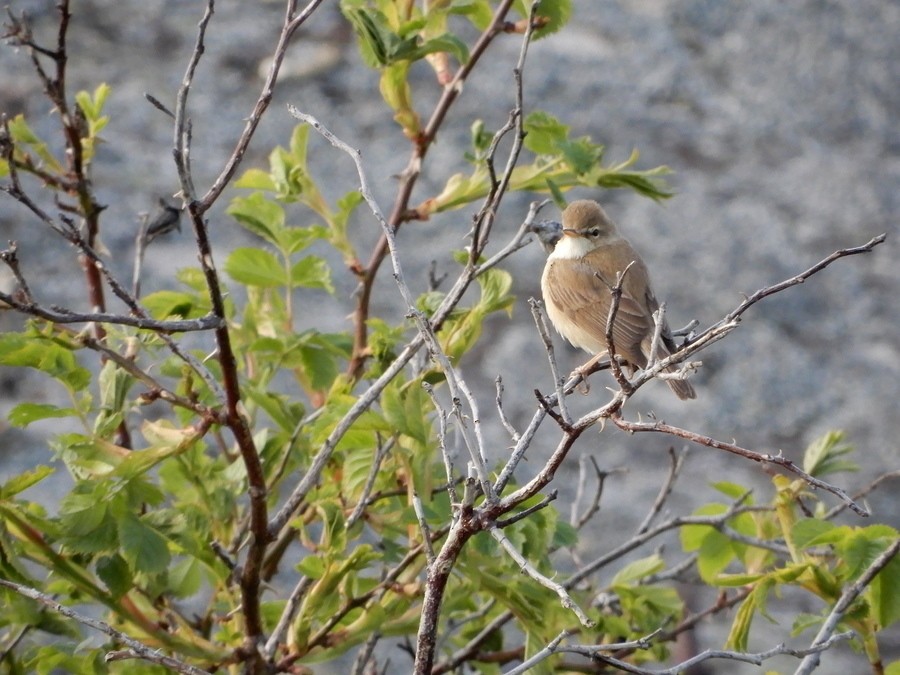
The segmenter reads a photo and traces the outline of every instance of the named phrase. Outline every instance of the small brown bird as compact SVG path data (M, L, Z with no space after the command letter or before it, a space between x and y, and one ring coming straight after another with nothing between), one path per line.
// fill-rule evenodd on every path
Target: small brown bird
M651 288L648 270L638 253L620 233L597 202L589 200L580 200L569 204L562 214L563 235L548 258L541 280L542 293L549 318L558 332L573 345L598 356L608 351L605 334L612 297L611 292L619 273L631 265L623 279L621 299L613 325L612 341L617 353L633 369L647 367L654 330L653 314L660 307ZM664 322L657 350L657 358L664 358L677 349L669 328ZM693 386L685 380L667 379L667 384L680 399L693 399L696 395ZM672 373L677 368L671 367L665 370Z

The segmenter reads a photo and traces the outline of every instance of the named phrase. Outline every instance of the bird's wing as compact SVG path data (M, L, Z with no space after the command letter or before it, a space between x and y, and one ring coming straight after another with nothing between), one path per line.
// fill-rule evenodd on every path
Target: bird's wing
M588 265L580 261L573 261L568 267L567 279L561 280L556 264L548 270L547 289L551 301L574 323L585 331L597 336L602 344L605 334L612 297L611 288L616 279L603 279ZM623 290L612 330L613 343L622 356L639 366L643 363L640 346L643 339L652 328L652 320L643 303L628 293L627 284L623 284Z

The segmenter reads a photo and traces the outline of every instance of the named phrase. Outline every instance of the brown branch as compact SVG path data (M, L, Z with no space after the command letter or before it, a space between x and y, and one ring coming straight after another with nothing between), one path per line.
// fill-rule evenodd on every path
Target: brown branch
M780 455L773 455L749 450L732 443L728 443L659 421L650 423L637 423L624 420L618 411L609 416L619 428L631 432L658 432L685 439L700 445L729 452L765 465L774 465L798 476L814 489L820 489L830 492L846 503L849 508L859 515L865 517L870 515L868 511L859 505L842 489L816 478L805 472L792 461Z
M244 128L234 150L226 162L225 166L206 193L200 200L199 209L201 213L206 212L215 202L232 179L240 164L263 115L271 103L278 75L290 41L296 30L307 20L324 0L311 0L301 12L295 16L297 0L288 0L284 20L263 87L251 113L246 119Z
M605 331L605 338L610 366L613 374L622 391L628 396L632 394L635 389L625 376L616 356L616 352L613 337L613 331L622 296L622 285L627 274L635 262L631 261L621 272L617 272L615 282L610 290L611 302L608 314Z
M514 0L503 0L495 11L491 23L481 35L472 50L468 61L460 67L453 79L445 88L425 128L416 140L409 160L401 175L397 196L388 221L389 226L393 231L410 218L409 204L413 189L420 175L422 163L440 128L450 108L457 98L467 77L493 40L503 32L506 16ZM366 265L360 273L360 288L353 318L354 324L354 342L352 356L348 366L348 374L356 380L361 376L368 353L368 335L367 324L372 290L378 270L388 253L387 236L382 235L372 252Z
M795 276L778 283L759 290L752 294L723 320L727 322L737 319L749 308L764 298L796 285L802 284L809 278L830 265L837 260L843 257L871 252L876 246L884 242L886 238L886 232L873 238L861 246L839 249L806 270Z
M193 228L201 265L209 295L213 314L224 322L214 332L226 401L225 420L234 437L247 473L250 519L250 541L240 576L241 601L246 637L237 656L248 661L249 672L262 672L263 660L258 648L263 640L263 621L260 604L261 577L267 546L272 539L268 527L267 491L262 463L247 419L242 412L240 385L236 360L225 319L224 298L212 254L212 249L204 214L221 193L237 166L267 103L264 91L258 114L248 125L220 180L224 178L224 184L214 186L202 201L196 201L190 165L190 149L191 129L187 114L187 102L196 69L203 53L206 31L214 11L214 0L209 0L199 25L196 42L176 98L174 133L174 156L182 193ZM278 71L275 66L266 83L272 85ZM286 47L286 37L283 30L278 49ZM296 3L292 0L288 4L289 13Z

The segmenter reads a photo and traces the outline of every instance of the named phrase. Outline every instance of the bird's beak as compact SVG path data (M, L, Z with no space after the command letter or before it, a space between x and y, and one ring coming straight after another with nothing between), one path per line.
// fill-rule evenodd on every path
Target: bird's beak
M579 236L579 234L578 230L571 228L563 228L562 231L564 236Z

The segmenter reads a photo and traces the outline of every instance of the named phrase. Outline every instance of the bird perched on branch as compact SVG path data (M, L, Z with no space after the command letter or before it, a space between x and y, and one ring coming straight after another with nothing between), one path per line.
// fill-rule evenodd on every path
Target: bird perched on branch
M606 328L618 273L623 273L620 302L612 327L612 342L617 355L624 359L632 370L647 367L655 328L654 314L660 306L653 293L647 268L638 253L620 233L598 203L590 200L580 200L569 204L562 214L562 236L553 249L544 268L541 285L547 313L556 330L573 345L598 356L607 353ZM656 349L658 358L665 358L677 349L668 326L663 319L659 341ZM693 399L696 395L693 386L684 379L666 379L667 384L680 399ZM671 366L665 372L675 372L678 368Z

